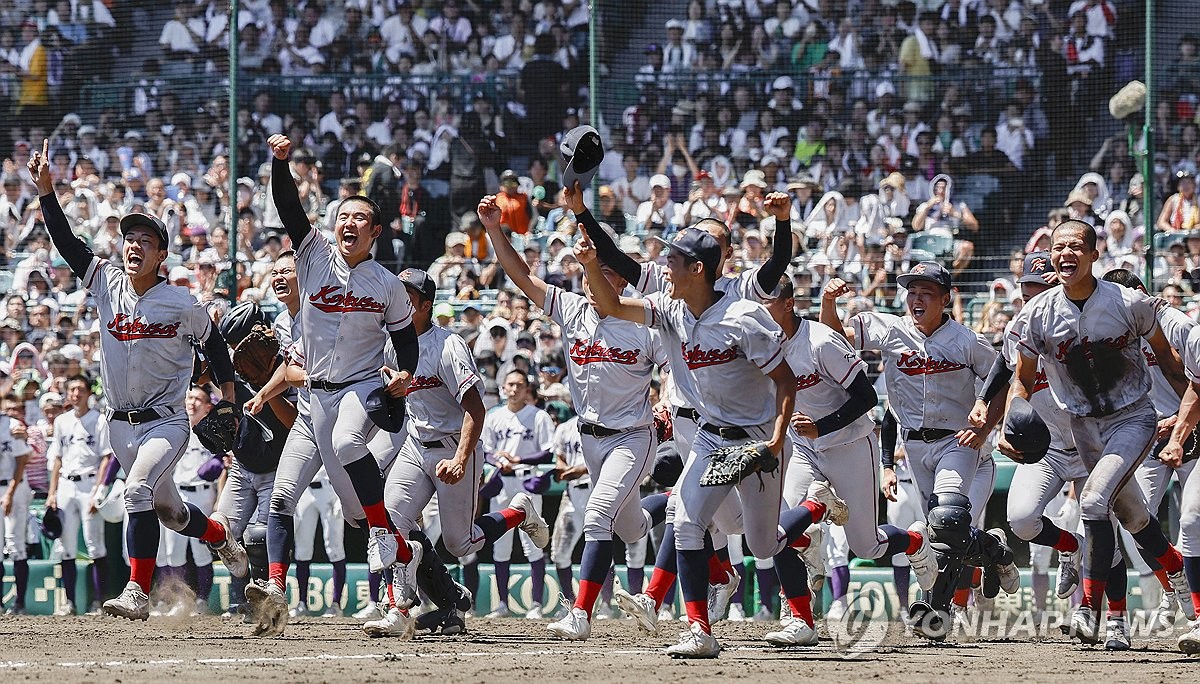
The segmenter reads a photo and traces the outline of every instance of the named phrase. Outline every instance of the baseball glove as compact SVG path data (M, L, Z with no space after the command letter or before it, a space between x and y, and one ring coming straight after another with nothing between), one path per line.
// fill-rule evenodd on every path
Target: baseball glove
M672 439L673 435L673 427L672 416L670 410L667 406L659 406L654 409L653 414L653 424L658 440L660 444Z
M747 443L719 448L710 455L709 463L700 479L700 485L705 487L735 485L753 474L759 474L761 480L761 473L775 471L779 465L779 461L768 449L765 442L756 441Z
M248 334L239 342L234 350L232 361L236 373L248 383L257 387L265 385L274 371L280 349L280 345L273 329L260 323L256 323Z
M237 422L241 412L240 408L228 401L222 400L202 419L193 427L193 431L203 446L214 454L222 455L232 450L236 442Z

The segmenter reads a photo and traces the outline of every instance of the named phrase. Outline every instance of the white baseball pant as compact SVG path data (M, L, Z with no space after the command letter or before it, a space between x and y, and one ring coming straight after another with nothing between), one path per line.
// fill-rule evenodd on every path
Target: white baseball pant
M189 443L191 429L185 413L177 413L165 418L136 425L116 420L110 421L110 441L113 452L126 473L125 507L128 514L154 511L163 525L173 531L182 530L187 524L189 514L173 478L174 468Z
M590 486L577 486L568 481L564 497L561 501L552 532L550 551L551 561L557 569L571 567L574 548L583 536L584 518Z
M321 524L325 551L330 563L346 559L344 547L344 522L339 498L327 480L314 482L305 488L297 504L294 520L294 558L298 561L311 561L314 554L315 536L318 520Z
M929 443L918 439L909 439L904 441L905 452L921 499L922 511L928 515L928 499L935 494L955 493L970 497L970 491L980 464L980 450L959 445L955 435L951 435Z
M61 558L67 560L77 558L79 531L82 525L86 551L90 559L104 558L107 554L104 536L104 521L98 512L89 512L97 474L83 475L77 482L64 476L60 477L56 497L63 527L63 532L60 538L62 553Z
M644 426L604 437L582 434L582 454L592 482L584 514L583 532L586 541L611 541L614 534L627 543L643 538L651 527L649 516L640 508L639 485L651 469L657 444L652 426Z
M215 508L229 517L232 536L240 540L249 524L266 524L274 482L275 473L252 473L244 469L238 461L234 458L233 467L229 469L225 485Z
M787 479L788 487L799 494L797 505L802 502L812 481L828 481L839 497L845 500L852 514L844 530L850 548L858 557L872 559L881 557L887 549L887 538L878 528L879 475L878 470L878 448L872 435L841 445L826 447L818 451L796 448L797 440L791 440L792 450Z
M27 560L27 546L30 529L30 519L29 510L32 499L33 493L27 481L23 480L15 487L12 506L9 514L3 516L3 529L1 530L4 542L4 554L10 561Z
M1078 452L1090 475L1079 494L1081 517L1084 521L1097 521L1109 519L1113 513L1123 526L1132 533L1138 533L1149 524L1149 510L1140 487L1125 487L1151 448L1157 425L1157 415L1148 397L1105 417L1071 417L1071 428Z

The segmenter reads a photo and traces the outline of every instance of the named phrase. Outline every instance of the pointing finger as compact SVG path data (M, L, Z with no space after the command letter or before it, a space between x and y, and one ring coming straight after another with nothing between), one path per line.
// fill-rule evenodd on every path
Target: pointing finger
M42 155L43 159L48 159L48 138L44 138L43 142Z

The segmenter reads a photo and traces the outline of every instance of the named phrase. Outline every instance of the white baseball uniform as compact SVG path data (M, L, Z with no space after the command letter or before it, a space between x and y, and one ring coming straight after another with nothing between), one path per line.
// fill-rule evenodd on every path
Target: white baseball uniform
M108 438L108 423L97 409L90 409L81 417L73 409L60 415L54 420L54 436L49 446L48 457L52 466L57 461L59 465L59 476L56 497L63 528L61 539L63 560L76 558L81 523L88 557L94 560L105 558L104 521L98 512L89 512L103 455L112 453Z
M527 405L515 413L509 410L506 405L500 405L490 410L485 419L481 445L487 454L505 452L519 458L534 455L551 449L555 427L549 414L533 405ZM506 508L513 496L524 490L523 480L535 473L534 467L517 464L510 475L501 476L503 490L494 498L498 508ZM493 559L499 562L508 562L511 558L513 535L511 531L493 541ZM523 549L527 559L533 561L544 557L543 550L537 547L524 531L518 529ZM531 495L533 506L540 512L542 504L542 495ZM441 508L449 507L442 501Z
M482 380L464 338L441 326L433 326L418 337L420 351L417 367L407 393L407 426L404 443L387 476L384 501L398 530L405 534L422 525L423 512L436 493L442 538L449 553L459 557L480 551L486 540L484 533L474 522L478 515L478 487L483 465L483 451L479 444L464 465L464 477L452 486L438 478L436 468L442 460L453 459L457 451L464 418L463 397L475 387L477 392ZM485 420L484 433L486 440L487 424Z
M552 531L550 551L551 560L556 568L566 568L572 565L573 550L583 535L584 516L592 479L586 473L581 477L565 482L566 487ZM569 468L586 464L583 454L582 437L580 433L578 416L574 416L569 420L560 424L555 429L552 450Z
M322 529L324 546L328 560L332 563L346 559L344 547L344 522L340 501L334 490L323 467L306 487L297 504L294 521L295 529L294 558L298 561L311 561L314 554L316 528L319 520Z
M11 512L3 517L3 528L0 532L4 541L4 553L11 560L23 560L27 557L26 542L24 532L28 523L28 510L32 495L32 491L24 478L12 490L14 495ZM27 441L13 436L14 419L8 416L0 416L0 493L8 492L13 486L17 459L28 455L33 452Z

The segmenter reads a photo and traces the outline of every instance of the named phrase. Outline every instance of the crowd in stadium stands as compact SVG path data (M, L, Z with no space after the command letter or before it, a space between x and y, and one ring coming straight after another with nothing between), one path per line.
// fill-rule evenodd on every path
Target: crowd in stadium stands
M557 136L590 118L586 108L587 5L579 0L284 2L242 2L242 67L250 72L300 75L334 73L436 74L449 72L478 77L479 89L454 100L437 90L400 92L382 100L348 88L306 95L295 110L276 108L277 90L253 93L240 115L239 170L229 169L223 104L183 107L190 96L169 75L220 72L228 33L222 2L179 2L160 33L161 56L144 66L124 105L85 119L58 104L71 43L82 46L120 23L100 2L0 2L0 90L14 110L0 136L7 139L0 181L0 283L8 293L0 323L0 389L17 393L26 424L33 426L73 372L97 370L98 325L89 299L50 244L25 167L32 147L49 138L57 194L77 230L101 257L118 259L118 216L136 209L163 217L176 244L168 278L218 307L235 285L240 297L275 304L264 280L273 256L290 246L270 199L266 136L281 131L302 143L292 163L310 219L328 229L338 198L362 192L380 200L386 225L380 260L429 267L443 293L438 318L470 338L495 401L497 372L512 366L535 368L556 353L557 331L508 286L472 208L482 194L498 191L507 228L539 275L570 290L579 290L582 272L571 251L576 224L557 187ZM1158 109L1155 179L1161 214L1143 216L1144 179L1135 171L1125 137L1111 137L1088 158L1079 117L1101 114L1111 88L1109 47L1122 31L1113 3L981 0L911 3L813 1L693 0L649 48L637 73L637 101L601 128L608 152L588 205L619 234L620 247L638 259L663 259L654 235L666 235L707 215L725 218L735 229L734 271L764 259L777 235L761 204L766 193L779 189L793 196L794 279L800 308L818 303L820 287L834 274L853 282L860 295L850 307L893 307L899 302L894 275L911 258L943 258L965 282L959 307L982 330L997 331L1019 303L1013 276L970 272L989 191L1005 195L987 215L998 227L1018 217L1031 182L1082 177L1045 225L1073 216L1095 223L1103 238L1104 266L1140 269L1146 221L1166 233L1153 268L1172 304L1189 308L1200 274L1200 213L1194 176L1200 157L1198 39L1183 37ZM1011 77L1011 87L941 78L980 68ZM519 74L510 100L484 85L502 73ZM1020 225L1029 251L1047 248L1049 231ZM230 204L238 216L236 241L228 233Z

